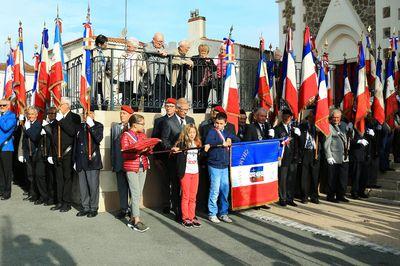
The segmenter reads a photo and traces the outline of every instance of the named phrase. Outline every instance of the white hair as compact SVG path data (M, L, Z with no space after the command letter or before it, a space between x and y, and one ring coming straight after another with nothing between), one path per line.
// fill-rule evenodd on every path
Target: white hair
M71 102L70 98L66 97L61 97L60 104L67 104L70 108L71 106Z
M127 41L133 45L133 46L137 48L137 46L138 48L140 44L138 39L137 39L133 37L129 37Z
M336 108L332 110L330 115L331 117L335 114L337 114L342 115L342 111L339 109Z

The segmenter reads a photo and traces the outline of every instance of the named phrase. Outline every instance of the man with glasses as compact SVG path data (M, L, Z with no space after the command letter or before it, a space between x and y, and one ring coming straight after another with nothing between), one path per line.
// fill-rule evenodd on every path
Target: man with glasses
M71 209L72 197L72 176L73 172L72 153L73 146L76 133L81 121L80 116L71 112L71 104L69 98L62 97L58 108L58 112L56 115L57 127L55 127L54 142L56 144L57 170L56 176L57 190L57 199L58 203L50 210L58 210L61 212L67 212Z
M162 33L158 32L154 34L152 41L144 46L144 51L147 55L147 62L149 82L149 87L151 88L149 94L152 98L152 102L158 102L172 96L166 91L167 86L167 82L169 79L169 75L168 62L169 60L167 51L164 45L164 37ZM156 107L148 111L160 112L161 109L160 106L153 106Z
M195 124L194 118L187 116L189 109L189 104L185 98L181 98L177 100L176 108L176 113L165 121L161 134L161 139L165 150L170 150L175 144L179 136L185 125L190 124ZM180 213L179 209L180 195L180 188L179 181L176 175L176 163L175 158L169 158L167 166L168 172L169 173L165 178L170 180L164 183L168 184L167 190L171 187L170 199L170 203L175 214L177 221L180 221ZM167 212L166 208L164 211Z
M168 98L165 103L165 107L166 115L155 119L152 133L151 138L157 138L161 139L161 134L167 120L171 117L175 115L176 109L176 104L177 100L174 98ZM162 183L163 212L167 214L170 212L170 201L169 203L170 188L169 187L171 178L169 177L167 178L162 178ZM169 175L167 167L168 158L168 154L158 154L153 157L155 163L160 171L165 173ZM154 150L162 150L163 146L161 142L155 146Z
M12 170L12 160L14 148L13 141L13 136L14 130L17 124L16 121L16 117L14 113L10 111L10 101L3 99L0 102L0 194L1 200L8 200L11 196Z

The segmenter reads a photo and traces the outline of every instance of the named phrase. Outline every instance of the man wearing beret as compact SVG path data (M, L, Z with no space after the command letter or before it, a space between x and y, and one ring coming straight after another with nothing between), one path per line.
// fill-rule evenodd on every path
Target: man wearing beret
M128 192L129 190L126 173L123 168L123 160L120 145L120 140L122 132L127 128L129 119L134 112L130 106L126 105L122 105L120 113L120 123L113 122L111 126L111 147L110 152L112 171L116 173L117 181L117 186L119 195L120 209L119 213L115 216L119 219L122 219L129 215L128 204Z

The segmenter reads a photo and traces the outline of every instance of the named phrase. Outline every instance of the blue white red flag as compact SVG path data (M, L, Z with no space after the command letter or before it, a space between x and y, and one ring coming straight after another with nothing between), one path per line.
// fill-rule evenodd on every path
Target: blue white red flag
M52 66L51 64L49 83L49 90L53 99L53 102L56 107L58 107L60 103L62 94L62 88L66 81L66 76L64 72L64 58L62 42L61 37L62 21L57 17L55 23L55 33L53 49Z
M226 112L228 119L227 121L233 124L237 133L238 127L238 118L240 113L239 100L239 92L237 84L236 75L236 67L234 61L235 60L234 53L234 41L228 38L225 41L226 46L227 66L224 87L222 106Z
M299 110L304 109L312 103L313 103L318 93L317 76L315 70L315 66L313 58L310 37L310 31L308 26L307 26L304 33L303 54L301 73L301 83L299 91Z
M22 24L20 21L20 26L18 30L19 40L17 47L15 51L15 55L14 76L13 89L16 95L17 103L17 108L16 110L17 114L23 114L26 106L26 98L25 75L24 54L23 43L23 39Z
M92 85L91 57L91 52L93 40L93 34L90 21L88 21L82 25L84 25L83 40L83 52L82 69L80 81L80 101L81 105L84 110L90 110L90 89Z
M319 73L318 99L316 104L315 119L315 124L318 129L326 136L330 136L329 110L328 101L328 93L325 80L325 71L323 67L321 66Z
M262 107L267 110L271 110L269 109L273 107L273 100L271 96L270 90L270 86L268 73L268 69L267 60L264 51L264 40L261 36L260 41L260 50L261 54L258 66L256 84L256 93L260 102L260 107Z
M49 43L48 40L49 40L48 33L48 29L44 28L42 32L42 39L40 57L40 62L38 72L38 84L37 88L36 99L41 98L37 100L49 104L51 100L49 88L50 70L50 62L48 54Z
M398 64L398 59L397 55L398 51L398 47L399 37L393 36L394 37L390 38L390 43L392 54L393 76L394 82L394 86L396 90L399 89L400 83L400 72Z
M6 67L5 72L4 86L3 97L6 99L10 100L13 94L13 74L14 62L13 55L13 51L10 47L10 51L7 57Z
M378 62L377 60L376 68L375 89L374 97L372 107L373 114L374 118L378 121L378 123L382 125L385 121L385 111L384 104L383 87L381 78L382 66L382 62L380 58L378 56Z
M348 74L348 70L347 59L344 60L343 71L343 98L341 104L341 108L343 112L343 116L346 117L348 121L352 121L353 113L354 96L351 87L349 80Z
M231 192L232 210L243 209L256 206L264 205L278 200L278 163L282 150L279 139L275 140L271 140L250 142L234 143L231 150L231 163L230 174L232 187Z
M324 53L323 56L323 65L325 72L326 84L328 95L328 107L330 108L334 106L333 95L333 89L331 85L331 80L329 62L329 57L328 53Z
M298 92L296 82L296 72L295 63L293 55L292 36L292 31L290 27L287 30L287 35L284 54L283 59L283 70L282 77L283 83L282 98L286 103L292 112L295 119L298 117Z
M395 114L398 110L398 103L396 97L396 92L394 82L394 75L393 70L394 64L393 62L395 58L393 55L392 57L390 57L387 63L386 70L386 80L385 107L385 116L387 124L392 128L395 128L395 123L394 118Z
M359 44L358 65L358 80L357 93L355 101L356 101L356 105L355 124L354 122L355 127L362 136L365 130L365 117L367 114L370 100L366 75L366 67L364 49L361 41Z

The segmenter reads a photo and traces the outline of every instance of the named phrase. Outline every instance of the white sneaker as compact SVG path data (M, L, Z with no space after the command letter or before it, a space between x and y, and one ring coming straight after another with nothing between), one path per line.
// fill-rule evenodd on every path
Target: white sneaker
M209 216L208 218L211 222L216 223L220 223L220 220L216 217L218 216Z
M229 216L227 215L223 215L219 217L220 220L227 223L232 223L233 222Z

